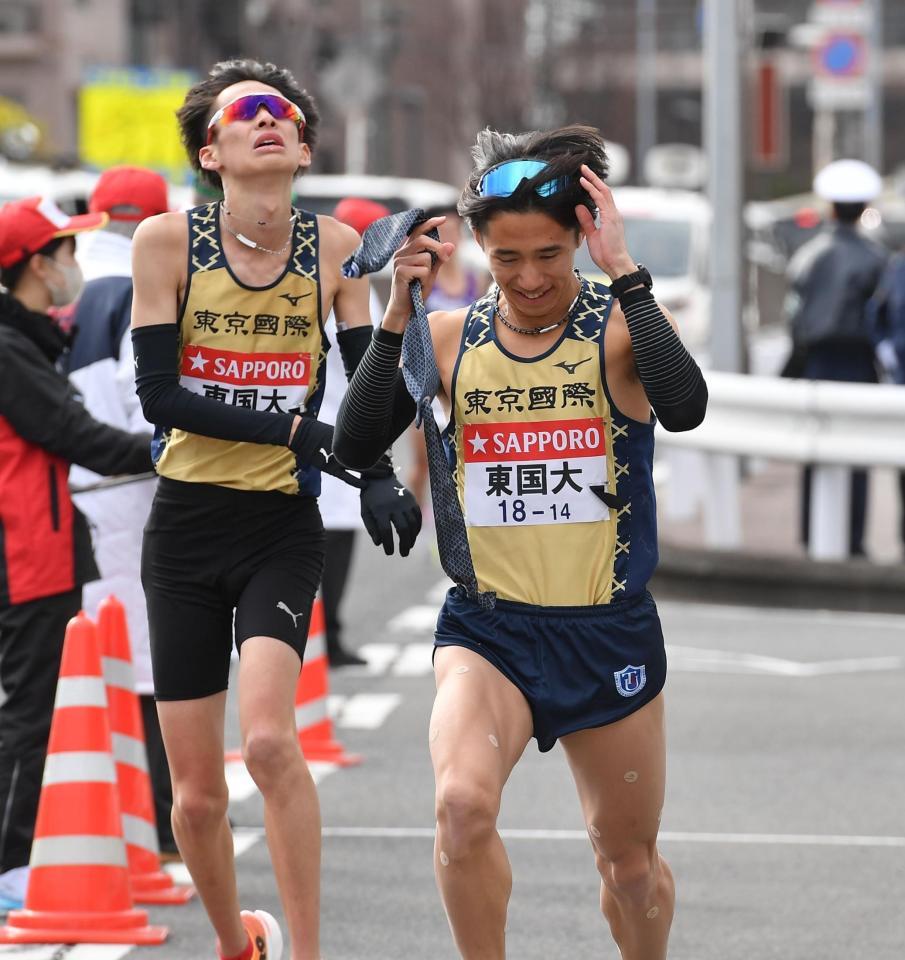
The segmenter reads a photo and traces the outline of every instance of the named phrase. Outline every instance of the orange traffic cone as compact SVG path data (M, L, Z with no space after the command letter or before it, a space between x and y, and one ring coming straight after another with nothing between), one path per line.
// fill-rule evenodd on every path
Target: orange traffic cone
M133 908L122 828L99 647L94 624L82 613L67 626L31 857L31 868L24 909L11 912L0 932L1 943L112 943L161 944L167 937L167 928L148 926L147 912Z
M161 869L152 789L149 774L141 710L135 690L134 672L125 609L115 597L109 596L99 604L97 630L100 642L122 818L122 829L125 840L132 897L136 903L161 904L181 904L189 900L195 892L192 886L176 886L169 874Z
M303 753L307 760L328 762L343 766L356 765L362 761L362 756L354 754L347 754L342 746L333 736L333 726L327 710L328 682L328 664L326 652L325 623L322 599L317 595L313 606L305 655L296 690L295 716L299 740Z

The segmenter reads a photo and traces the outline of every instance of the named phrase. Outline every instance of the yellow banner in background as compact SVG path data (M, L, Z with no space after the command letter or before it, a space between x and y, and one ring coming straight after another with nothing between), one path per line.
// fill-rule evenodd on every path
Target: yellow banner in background
M89 72L79 92L79 155L83 163L100 169L121 164L139 165L157 170L174 182L184 181L190 169L180 138L175 112L182 104L186 91L195 82L196 76L188 72L156 69L97 69Z

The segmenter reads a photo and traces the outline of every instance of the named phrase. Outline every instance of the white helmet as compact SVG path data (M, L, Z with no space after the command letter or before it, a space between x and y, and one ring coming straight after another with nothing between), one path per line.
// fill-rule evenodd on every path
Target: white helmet
M876 197L882 190L882 180L875 169L863 161L851 159L843 159L832 162L819 171L814 180L813 185L814 192L823 199L833 202L846 203L868 202Z

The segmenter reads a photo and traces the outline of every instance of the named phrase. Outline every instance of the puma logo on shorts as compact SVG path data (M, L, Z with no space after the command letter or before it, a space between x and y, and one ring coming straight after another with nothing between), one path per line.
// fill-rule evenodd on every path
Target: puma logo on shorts
M293 623L295 627L298 627L297 619L304 616L304 611L296 614L292 612L290 608L282 601L279 601L276 605L277 609L284 611L293 619Z

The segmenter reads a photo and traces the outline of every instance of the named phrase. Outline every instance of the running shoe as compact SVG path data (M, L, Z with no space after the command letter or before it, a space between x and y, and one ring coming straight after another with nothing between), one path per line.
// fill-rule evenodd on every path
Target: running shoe
M278 923L272 915L262 910L254 911L241 911L242 922L251 937L253 948L251 960L281 960L283 949L283 939Z
M9 910L22 909L27 890L30 872L29 866L23 866L6 871L0 875L0 910Z

